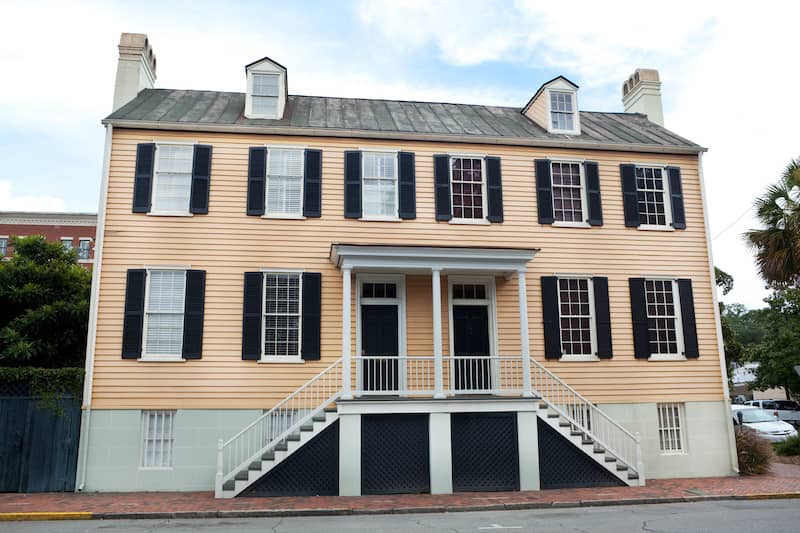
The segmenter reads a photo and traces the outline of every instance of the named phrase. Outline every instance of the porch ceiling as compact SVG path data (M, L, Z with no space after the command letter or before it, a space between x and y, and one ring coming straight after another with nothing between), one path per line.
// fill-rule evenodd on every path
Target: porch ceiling
M422 273L438 270L444 273L489 273L510 276L516 273L525 271L527 264L540 249L442 246L383 245L332 244L330 254L330 261L339 268L357 271L373 271L415 273Z

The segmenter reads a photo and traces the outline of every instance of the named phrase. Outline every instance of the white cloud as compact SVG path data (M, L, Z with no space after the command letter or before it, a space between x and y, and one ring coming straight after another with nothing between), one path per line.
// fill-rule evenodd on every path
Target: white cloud
M0 179L0 211L64 211L66 207L65 201L61 198L45 195L14 195L12 191L12 182Z

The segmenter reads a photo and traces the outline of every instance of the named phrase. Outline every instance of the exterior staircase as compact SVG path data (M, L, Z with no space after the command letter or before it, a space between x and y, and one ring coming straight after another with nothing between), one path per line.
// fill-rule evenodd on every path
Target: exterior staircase
M227 441L218 441L218 458L215 494L217 498L231 498L237 496L336 421L339 417L334 403L340 398L343 367L341 358ZM645 481L639 436L629 432L537 361L530 358L531 384L536 397L530 400L538 403L537 415L540 423L545 423L569 441L579 450L625 484L631 486L643 486Z

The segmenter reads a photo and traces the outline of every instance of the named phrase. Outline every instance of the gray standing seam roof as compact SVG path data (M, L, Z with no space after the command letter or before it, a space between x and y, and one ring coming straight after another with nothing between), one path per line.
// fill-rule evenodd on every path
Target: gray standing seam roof
M352 132L353 137L368 133L371 138L383 134L388 136L421 134L428 140L437 136L459 136L478 143L483 142L520 144L539 141L562 145L594 145L651 147L658 151L668 151L672 148L685 152L701 152L704 148L649 121L645 115L634 113L613 113L580 111L581 135L551 134L521 113L521 108L495 106L289 95L283 119L249 119L244 117L245 93L159 89L145 89L133 100L107 117L103 123L129 127L152 127L181 129L191 125L193 129L209 130L239 128L243 130L264 128L279 134L283 129L296 135L307 129L309 134L323 135L327 132Z

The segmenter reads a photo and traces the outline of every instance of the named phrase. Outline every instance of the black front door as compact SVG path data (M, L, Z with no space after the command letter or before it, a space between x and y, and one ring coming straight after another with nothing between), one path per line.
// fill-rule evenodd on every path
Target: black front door
M366 357L380 356L382 358L374 361L364 360L362 364L362 375L363 391L386 391L393 392L398 390L398 307L394 305L363 305L361 309L361 339L362 355ZM393 357L391 361L384 358Z
M489 359L490 353L488 306L482 305L454 305L453 310L454 350L455 359L454 366L454 376L456 391L482 391L491 389L491 363Z

